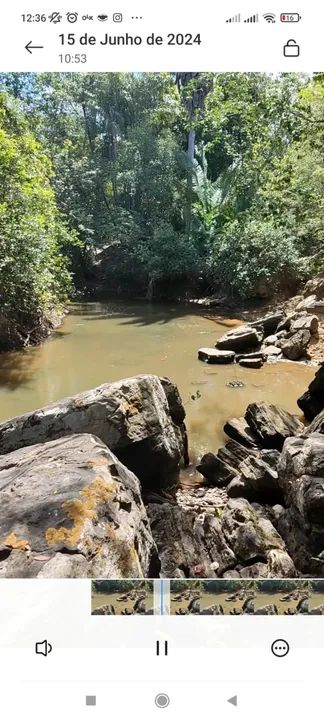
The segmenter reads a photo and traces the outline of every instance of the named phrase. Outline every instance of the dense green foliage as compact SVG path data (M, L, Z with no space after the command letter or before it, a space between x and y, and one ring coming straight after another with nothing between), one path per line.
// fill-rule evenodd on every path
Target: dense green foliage
M165 74L10 74L0 76L1 187L0 244L1 323L7 322L7 335L25 337L49 310L63 302L69 283L67 262L77 288L153 296L213 291L244 299L294 291L300 282L323 269L324 189L323 137L324 131L324 81L322 76L194 73Z
M50 185L51 166L41 147L30 132L26 123L7 97L0 93L0 290L1 294L0 317L0 348L7 349L27 342L32 334L38 337L43 335L46 323L50 321L51 313L65 303L70 285L70 278L65 260L59 249L63 242L70 242L67 230L60 219L56 205L54 192Z

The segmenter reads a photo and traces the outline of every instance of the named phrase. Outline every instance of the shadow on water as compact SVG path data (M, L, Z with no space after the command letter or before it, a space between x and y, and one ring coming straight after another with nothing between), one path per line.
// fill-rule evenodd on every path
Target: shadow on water
M32 353L29 349L18 352L4 353L0 355L0 387L6 387L9 391L14 391L19 387L28 385L31 381L33 374L33 362Z
M112 302L97 302L79 303L73 306L71 310L71 314L78 315L82 314L86 321L108 320L112 318L116 320L120 320L120 325L124 326L131 325L142 327L158 324L164 325L175 320L195 315L200 317L204 316L208 319L212 319L224 326L224 332L228 329L237 325L238 321L236 317L227 317L231 314L228 309L224 309L224 314L218 310L217 314L211 310L187 303L187 304L180 303L174 306L174 303L149 303L144 301L142 302L118 305Z

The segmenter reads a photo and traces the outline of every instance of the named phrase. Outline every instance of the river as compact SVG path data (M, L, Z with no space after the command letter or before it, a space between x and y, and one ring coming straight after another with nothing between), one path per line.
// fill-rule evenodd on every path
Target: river
M265 365L261 370L244 369L237 365L221 366L207 365L197 360L198 347L213 346L219 337L238 321L218 317L217 322L197 314L189 306L167 305L132 304L117 301L104 303L94 302L72 305L70 313L52 337L41 345L17 352L0 355L0 420L5 420L89 388L140 373L150 373L167 376L177 384L186 408L191 459L195 460L207 451L214 451L224 442L223 425L228 418L243 415L249 402L262 400L280 405L291 412L300 414L296 402L314 376L315 369L302 364L286 362ZM232 381L241 381L245 386L234 389L226 384Z

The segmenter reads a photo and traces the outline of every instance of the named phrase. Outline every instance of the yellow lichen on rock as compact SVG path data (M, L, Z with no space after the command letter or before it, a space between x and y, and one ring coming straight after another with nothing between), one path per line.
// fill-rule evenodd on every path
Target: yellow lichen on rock
M8 535L4 541L4 545L13 549L26 551L30 550L30 546L27 540L22 540L24 539L19 540L15 534L13 533L12 533Z
M67 516L73 523L72 528L67 528L63 526L56 528L48 528L45 534L46 541L50 545L54 545L64 543L72 546L76 546L80 539L86 520L93 520L96 516L96 509L116 493L117 488L114 482L109 483L99 476L88 486L85 486L80 492L80 499L70 500L66 501L62 506Z

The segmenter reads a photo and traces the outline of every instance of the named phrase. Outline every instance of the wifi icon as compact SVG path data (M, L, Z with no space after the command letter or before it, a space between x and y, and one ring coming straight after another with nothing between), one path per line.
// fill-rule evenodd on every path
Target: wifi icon
M269 23L275 23L276 21L276 15L272 13L267 13L263 15L263 18Z

